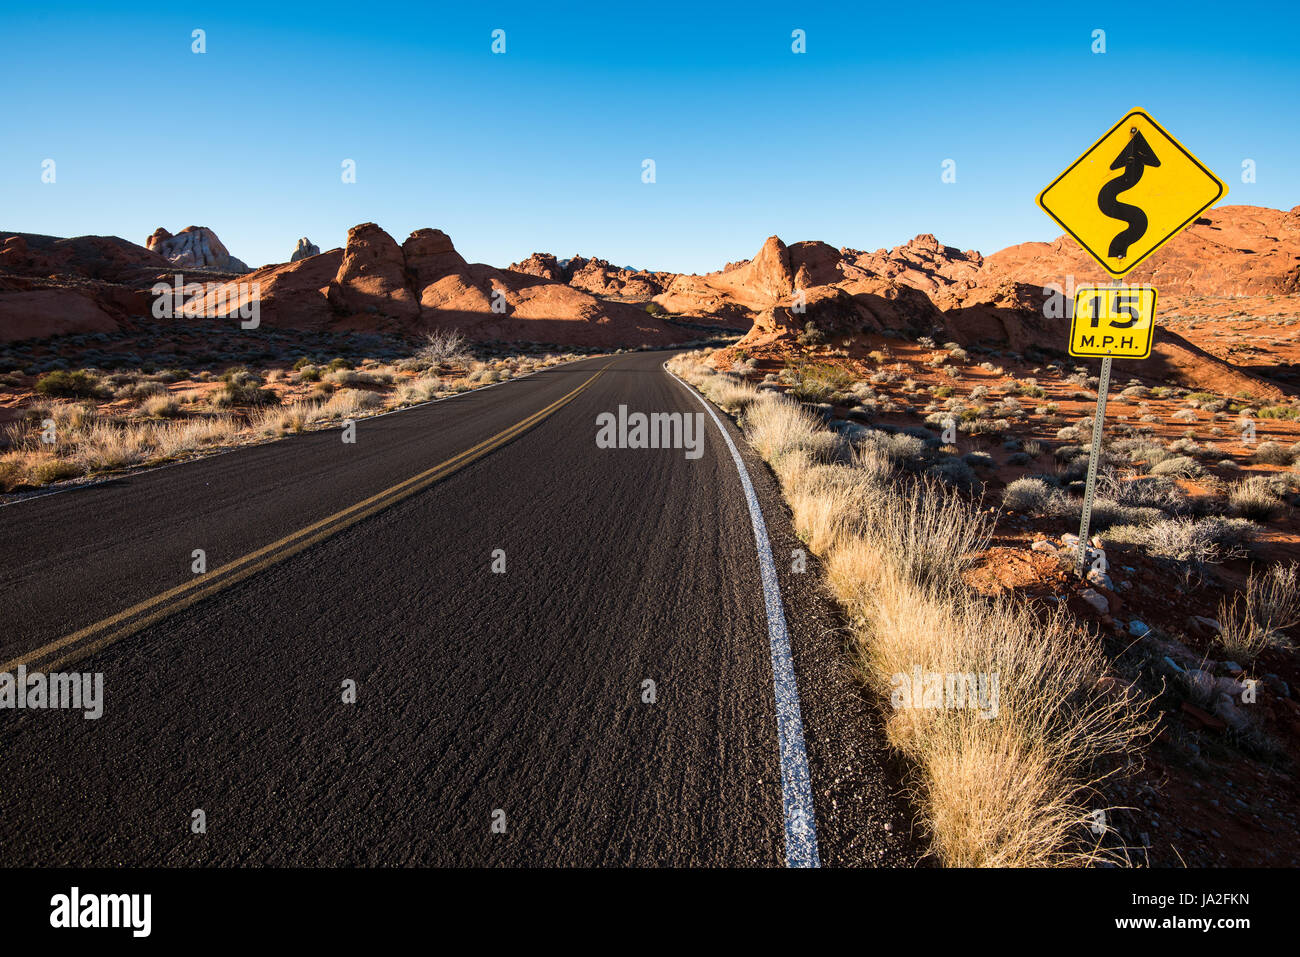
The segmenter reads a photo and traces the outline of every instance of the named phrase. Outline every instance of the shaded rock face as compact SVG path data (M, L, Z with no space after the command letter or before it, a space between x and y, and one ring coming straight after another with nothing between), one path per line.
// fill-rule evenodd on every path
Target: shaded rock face
M308 238L304 237L298 240L296 247L289 261L294 262L314 256L319 255L321 251L318 246L312 244Z
M415 288L422 289L451 273L463 271L467 266L466 261L455 249L449 236L439 229L424 228L412 233L403 244L402 251L408 276Z
M160 226L146 241L147 248L156 251L175 266L231 272L248 272L250 267L232 256L213 231L207 227L188 226L175 236Z
M803 296L802 305L796 305L797 299L775 305L757 314L750 330L738 345L748 347L772 345L781 339L795 339L810 323L827 336L879 333L888 330L906 331L914 335L926 334L944 326L943 316L922 292L885 280L876 280L858 285L854 292L829 284L798 290Z
M41 289L28 291L0 291L0 342L63 335L104 332L113 333L120 328L116 318L90 294L76 289Z
M122 321L148 311L150 300L147 288L170 264L156 253L117 237L88 236L65 239L34 234L0 234L0 342L79 333L116 332Z
M389 235L374 223L366 223L350 228L342 261L334 280L327 289L326 297L331 307L338 313L369 313L414 320L419 314L419 300L407 284L403 251Z

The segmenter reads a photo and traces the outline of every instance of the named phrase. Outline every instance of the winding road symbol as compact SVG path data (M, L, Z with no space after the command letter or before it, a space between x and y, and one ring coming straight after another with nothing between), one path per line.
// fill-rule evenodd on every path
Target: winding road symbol
M1227 194L1227 185L1143 109L1130 110L1037 196L1037 204L1113 278L1125 276Z
M1148 217L1140 207L1118 201L1118 195L1134 187L1141 179L1146 167L1159 167L1161 163L1143 135L1134 128L1129 142L1110 165L1112 170L1123 167L1123 173L1103 186L1098 195L1098 206L1102 213L1111 218L1124 221L1128 226L1111 240L1108 253L1111 258L1124 259L1129 247L1144 235L1148 226Z

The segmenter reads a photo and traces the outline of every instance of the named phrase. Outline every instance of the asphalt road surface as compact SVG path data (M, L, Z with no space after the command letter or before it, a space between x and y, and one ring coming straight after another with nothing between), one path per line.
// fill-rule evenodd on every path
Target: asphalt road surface
M6 865L786 865L787 833L768 620L755 535L736 463L708 415L702 457L689 460L682 449L598 449L596 418L605 411L701 413L699 400L661 368L664 352L577 361L534 376L358 423L353 445L334 428L0 507L0 671L103 673L103 716L93 721L74 710L0 710L0 853ZM819 861L824 865L914 864L913 820L873 713L854 684L815 562L797 575L790 557L798 545L771 475L722 416L744 457L771 540L797 683ZM194 573L195 550L203 550L206 571Z

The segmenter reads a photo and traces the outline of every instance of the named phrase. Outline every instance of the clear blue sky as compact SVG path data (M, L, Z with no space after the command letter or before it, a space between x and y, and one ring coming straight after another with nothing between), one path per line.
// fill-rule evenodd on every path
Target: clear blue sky
M326 248L343 244L348 226L374 220L400 240L418 226L442 227L469 259L502 266L538 250L674 271L707 271L753 254L768 234L875 250L929 231L949 245L988 251L1060 232L1034 205L1035 193L1133 106L1145 107L1231 185L1227 202L1289 208L1300 203L1300 15L1297 4L1122 3L994 5L749 3L724 12L700 3L587 3L172 3L7 3L0 12L0 57L7 85L0 129L0 229L64 235L116 234L140 243L157 226L209 225L250 266L287 259L300 235ZM340 182L342 160L357 161L357 183ZM1107 53L1091 53L1092 30L1106 29ZM807 54L791 53L791 30L807 33ZM207 53L190 52L194 28L206 29ZM1245 157L1257 161L1257 183L1240 182ZM494 28L506 29L507 53L490 51ZM55 185L39 181L46 157L57 161ZM657 183L640 182L645 157L657 163ZM941 183L941 163L956 160L956 183Z

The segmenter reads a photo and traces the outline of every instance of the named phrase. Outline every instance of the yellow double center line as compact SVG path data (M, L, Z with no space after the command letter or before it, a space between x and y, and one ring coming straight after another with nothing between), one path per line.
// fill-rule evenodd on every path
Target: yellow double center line
M428 487L524 433L572 400L604 373L606 365L568 394L521 421L436 466L177 587L171 589L1 665L0 672L12 672L19 666L37 664L47 673L104 648L288 558Z

